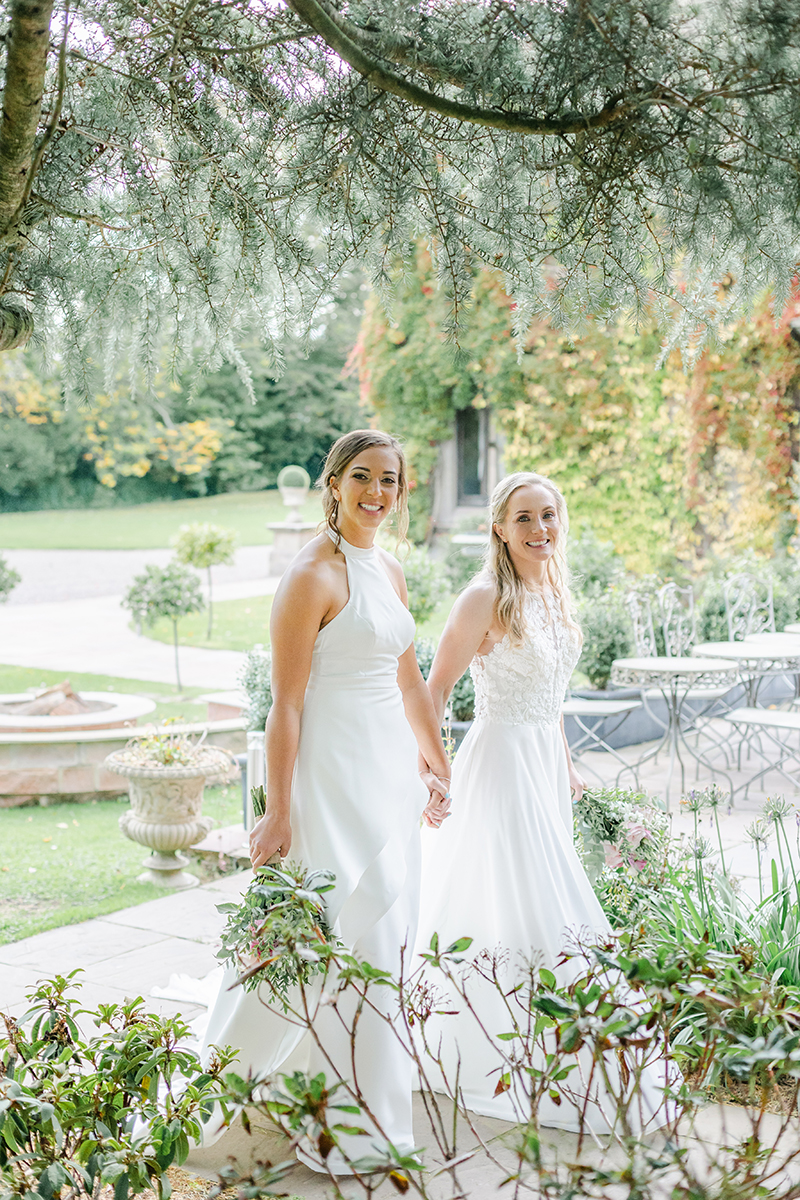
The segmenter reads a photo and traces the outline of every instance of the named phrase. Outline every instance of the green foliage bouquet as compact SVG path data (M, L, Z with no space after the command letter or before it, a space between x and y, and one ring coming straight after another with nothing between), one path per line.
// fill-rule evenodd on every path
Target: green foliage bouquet
M611 920L617 915L630 919L638 894L660 885L669 869L670 823L668 815L653 804L644 793L613 787L588 788L574 806L577 842L587 871Z
M263 982L267 984L271 995L280 1001L285 1012L289 1010L289 992L294 985L307 986L315 976L325 973L329 948L336 943L326 916L323 895L333 887L334 877L330 871L307 872L299 863L289 862L283 866L265 865L258 869L240 904L226 903L218 906L218 912L229 915L222 937L218 960L240 972L239 983L247 990L254 990Z
M229 915L222 937L218 959L240 972L239 983L247 990L254 990L264 981L272 995L281 1002L284 1011L289 1011L289 991L294 985L307 986L315 976L326 971L330 951L340 946L328 922L323 896L334 887L335 876L328 870L309 871L295 862L283 863L277 858L259 867L240 904L227 903L217 906L220 913ZM266 809L264 787L257 787L250 791L257 819Z

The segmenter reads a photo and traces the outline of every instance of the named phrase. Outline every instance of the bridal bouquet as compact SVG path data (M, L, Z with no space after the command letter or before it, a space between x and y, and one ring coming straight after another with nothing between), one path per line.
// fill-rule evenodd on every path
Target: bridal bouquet
M219 912L228 916L217 958L240 973L238 981L246 990L253 990L263 983L267 984L271 999L280 1000L285 1012L289 1006L289 990L296 985L308 985L314 977L326 970L329 949L339 944L328 923L323 896L334 887L334 875L329 871L307 871L300 863L271 861L258 869L240 904L226 903L217 906ZM263 789L253 789L252 797L257 816L263 813Z
M664 872L669 847L670 827L669 817L642 793L613 787L586 788L574 807L578 837L586 871L594 881L605 871L622 871L635 878L639 875L642 885L654 885Z

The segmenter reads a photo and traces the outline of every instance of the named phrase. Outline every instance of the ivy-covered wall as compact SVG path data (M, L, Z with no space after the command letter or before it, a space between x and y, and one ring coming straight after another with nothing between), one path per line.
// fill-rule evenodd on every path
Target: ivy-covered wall
M417 247L414 268L399 279L390 320L376 298L368 307L356 352L365 399L377 409L382 426L405 438L417 481L415 532L425 531L424 513L439 441L451 435L455 410L469 404L492 407L505 439L506 470L532 469L554 477L566 494L574 527L592 527L601 539L612 541L632 571L668 570L678 561L688 566L703 556L751 550L767 554L794 530L792 480L800 373L800 347L790 337L789 320L800 314L800 296L776 320L766 299L752 318L723 330L719 345L705 352L692 374L685 374L676 355L658 369L660 342L654 330L593 321L575 339L541 321L529 327L519 355L513 332L515 313L497 274L477 274L458 349L444 341L440 324L445 301L437 288L434 266L425 248Z

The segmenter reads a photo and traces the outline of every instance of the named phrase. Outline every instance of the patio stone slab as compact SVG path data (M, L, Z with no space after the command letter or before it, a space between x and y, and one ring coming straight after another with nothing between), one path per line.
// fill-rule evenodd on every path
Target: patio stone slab
M0 964L0 1011L10 1013L16 1016L27 1008L26 992L30 990L36 982L27 966Z
M116 928L124 927L208 943L216 942L225 924L225 917L216 911L216 906L226 900L228 896L208 887L200 887L151 900L131 908L124 909L108 915L105 920Z
M248 869L227 876L223 876L205 885L205 889L211 892L216 891L225 893L226 897L235 897L244 893L252 880L254 874Z
M65 974L77 967L84 967L113 958L122 953L152 945L165 937L164 931L144 928L122 928L110 924L107 918L96 918L85 922L50 930L20 941L0 946L0 965L17 965L29 968L34 979L42 975Z
M165 937L149 945L123 952L87 971L85 978L92 983L135 990L150 1002L149 992L152 987L165 985L173 973L184 973L194 976L205 976L216 964L212 948L203 942L173 937Z

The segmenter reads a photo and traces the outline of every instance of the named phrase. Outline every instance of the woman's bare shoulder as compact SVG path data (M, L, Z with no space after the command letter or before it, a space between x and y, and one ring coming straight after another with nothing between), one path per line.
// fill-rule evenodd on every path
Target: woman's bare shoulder
M301 594L316 590L325 590L328 583L332 584L341 567L336 561L336 550L330 538L324 533L315 537L301 549L284 572L275 597ZM343 563L341 554L338 559Z
M489 576L481 575L467 586L456 600L456 605L464 611L476 615L481 614L492 615L497 598L497 588L494 580Z

